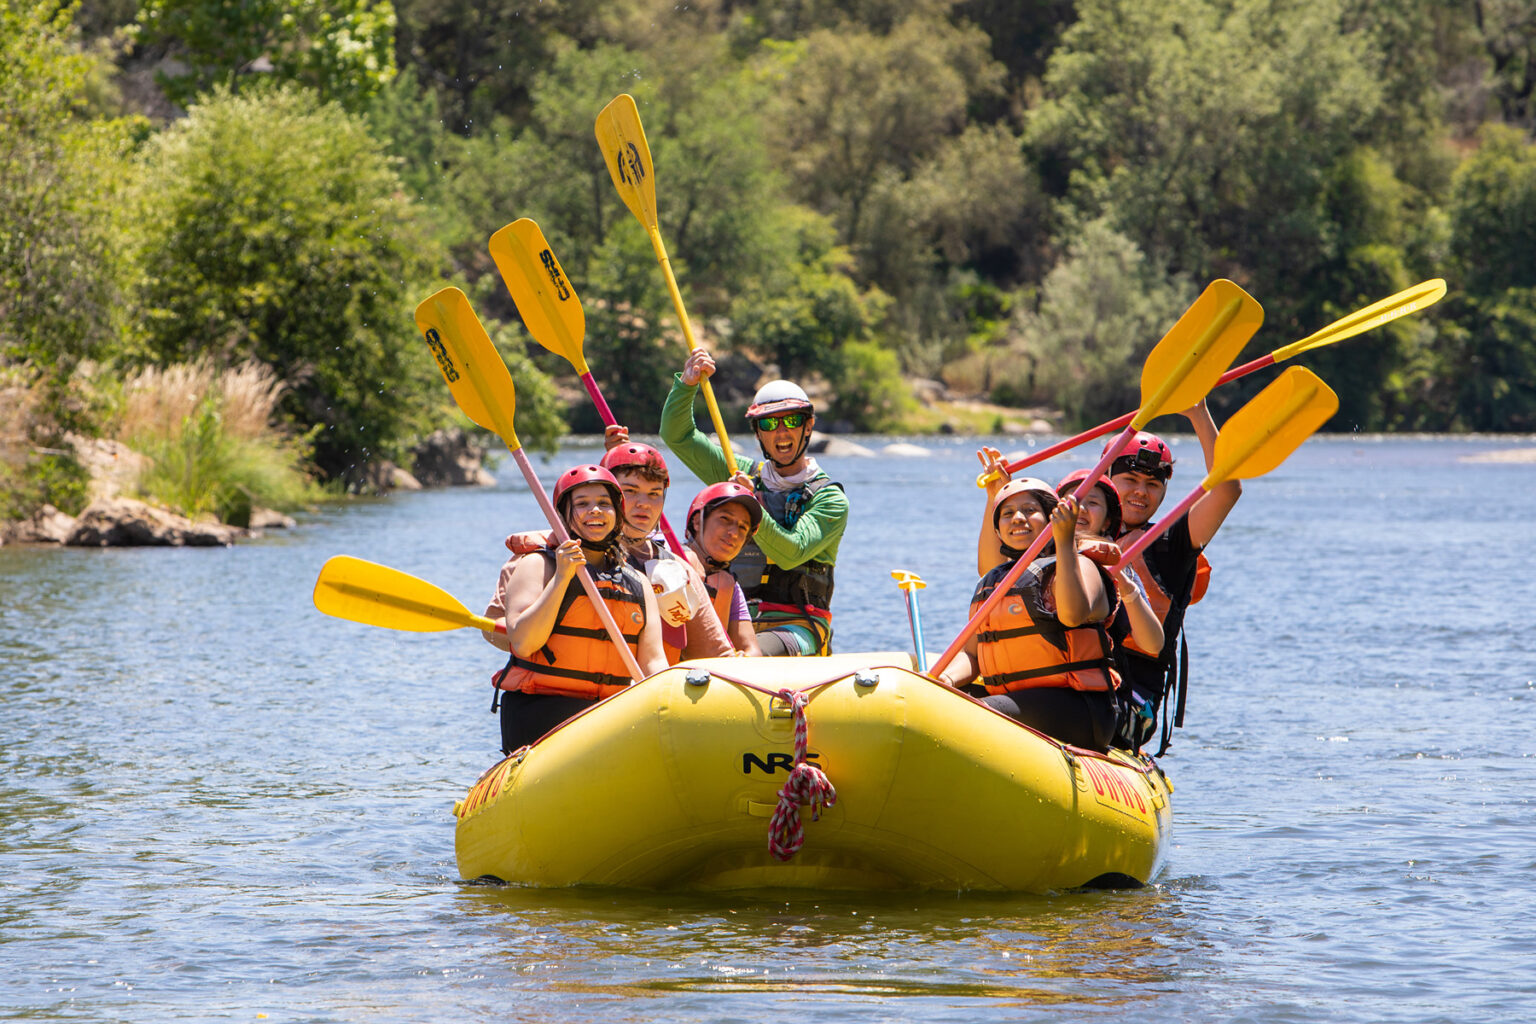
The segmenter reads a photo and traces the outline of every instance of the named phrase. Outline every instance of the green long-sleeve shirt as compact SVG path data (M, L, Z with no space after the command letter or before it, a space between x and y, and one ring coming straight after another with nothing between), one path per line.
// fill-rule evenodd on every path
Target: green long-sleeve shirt
M847 523L849 507L846 495L840 487L825 486L812 495L795 524L787 529L770 516L765 516L754 538L771 562L789 570L809 560L835 564L840 540ZM676 374L661 415L660 433L664 443L705 485L728 480L729 474L724 454L719 445L698 429L694 416L694 400L699 388L683 383L680 374ZM755 459L745 466L738 465L752 475L758 463Z

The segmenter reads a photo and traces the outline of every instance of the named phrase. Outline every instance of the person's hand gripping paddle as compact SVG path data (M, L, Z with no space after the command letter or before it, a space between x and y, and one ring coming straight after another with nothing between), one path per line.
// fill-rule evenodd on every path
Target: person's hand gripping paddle
M1310 351L1352 338L1434 304L1447 293L1444 279L1430 279L1361 309L1298 341L1293 342L1226 372L1215 382L1217 386ZM1125 426L1137 413L1130 412L1035 452L1004 463L1004 468L1010 473L1015 473ZM986 487L995 474L985 471L977 479L977 487Z
M1141 376L1142 405L1118 439L1107 447L1098 464L1087 474L1073 495L1080 502L1124 445L1142 426L1157 416L1190 408L1201 400L1262 323L1263 313L1260 304L1234 283L1223 279L1211 283L1147 356ZM929 675L937 680L1050 539L1052 532L1043 529L929 670Z
M595 121L595 133L611 178L622 200L647 231L664 274L679 322L691 352L698 347L659 229L652 158L633 96L621 94L604 107ZM737 473L735 458L710 381L705 377L700 384L730 475Z
M560 544L570 539L568 531L549 499L514 430L515 389L511 376L462 291L449 286L429 297L417 306L416 319L458 406L473 422L499 435L518 465ZM643 673L586 566L580 566L576 576L633 679L643 679Z

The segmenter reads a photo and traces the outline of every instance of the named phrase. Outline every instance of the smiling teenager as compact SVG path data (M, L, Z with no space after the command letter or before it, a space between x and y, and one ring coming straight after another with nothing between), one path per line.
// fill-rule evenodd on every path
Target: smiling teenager
M499 691L503 748L506 754L530 742L597 700L618 692L630 683L629 676L614 647L605 639L598 616L585 592L571 586L579 567L586 566L641 670L647 676L666 667L657 602L647 579L626 563L620 539L625 501L617 481L606 468L585 464L562 473L553 491L554 506L572 538L554 548L540 548L537 557L522 557L513 566L504 585L506 632L511 657L496 680Z
M663 408L660 429L665 444L707 485L732 480L753 492L766 513L730 569L748 600L762 653L769 656L828 654L832 632L833 571L849 508L842 486L830 478L806 452L815 420L813 405L800 387L786 380L770 381L759 389L746 415L764 457L732 477L723 449L699 430L694 419L694 402L701 386L715 371L715 361L705 348L693 350L674 381Z
M1147 598L1163 626L1164 641L1160 650L1145 650L1131 637L1124 642L1122 665L1125 687L1135 713L1116 739L1116 745L1137 750L1157 730L1157 709L1164 709L1159 755L1167 750L1172 726L1182 726L1188 671L1188 649L1181 630L1188 607L1203 598L1211 571L1203 553L1241 495L1241 481L1232 478L1217 485L1132 562L1136 575L1146 586ZM1109 472L1121 498L1122 526L1118 541L1125 548L1155 524L1154 518L1166 494L1175 462L1168 444L1159 436L1142 431L1123 444ZM1207 470L1211 470L1218 430L1204 401L1184 412L1200 442Z

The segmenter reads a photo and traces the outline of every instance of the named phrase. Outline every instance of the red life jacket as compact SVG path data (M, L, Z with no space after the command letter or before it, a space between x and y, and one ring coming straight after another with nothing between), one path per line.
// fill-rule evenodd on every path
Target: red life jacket
M579 581L573 577L563 595L556 622L545 645L528 660L513 654L507 666L492 679L500 689L535 694L552 694L596 699L617 693L632 682L629 672ZM634 569L622 564L614 571L604 572L589 566L592 577L632 653L638 656L638 642L645 620L643 591L650 586ZM546 550L539 552L552 563L555 553Z
M1148 568L1142 550L1132 559L1130 565L1144 585L1149 604L1160 622L1166 626L1173 598L1164 588L1163 584ZM1207 591L1211 572L1211 566L1202 551L1197 555L1195 577L1191 593L1187 604L1191 605L1200 601ZM1117 540L1122 548L1128 547L1146 531L1147 526L1130 529ZM1136 645L1132 637L1128 635L1121 646L1152 659L1160 658L1160 652L1149 652ZM1173 637L1165 637L1164 651L1169 648Z
M978 683L991 695L1029 688L1054 687L1096 692L1115 689L1120 681L1110 662L1111 643L1103 625L1114 615L1118 597L1109 574L1100 566L1095 565L1110 602L1109 616L1102 621L1067 628L1058 620L1047 597L1055 572L1055 557L1038 559L1018 579L1006 598L993 607L977 636ZM971 602L972 615L1002 580L1014 563L1000 565L981 579Z

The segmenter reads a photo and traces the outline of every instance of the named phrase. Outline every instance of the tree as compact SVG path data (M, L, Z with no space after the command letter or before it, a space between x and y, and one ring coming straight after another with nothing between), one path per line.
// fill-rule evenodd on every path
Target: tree
M137 17L143 40L169 46L188 67L187 73L159 78L169 98L184 106L217 85L233 92L271 76L315 88L322 96L358 111L395 74L394 39L396 16L391 0L330 0L323 4L292 0L256 0L228 4L217 0L146 0Z
M0 0L0 363L27 363L33 376L63 380L80 359L108 357L118 346L122 321L118 298L128 269L120 255L121 220L116 199L127 170L126 156L136 122L94 117L86 99L103 73L104 58L78 48L71 23L74 7L30 0Z
M220 89L146 147L140 170L138 247L146 274L136 296L146 354L160 361L188 361L206 354L222 367L253 358L274 368L289 386L281 407L289 422L313 429L316 463L330 477L347 477L373 458L399 459L403 443L432 424L442 401L442 386L409 317L415 303L437 287L438 258L415 204L402 195L399 180L359 119L297 87L233 95Z
M1140 404L1135 369L1193 299L1190 287L1182 281L1167 279L1132 243L1102 220L1090 223L1076 233L1064 259L1048 274L1042 286L1038 309L1022 308L1016 313L1014 350L1026 359L1033 377L1011 382L1016 393L1006 397L1042 400L1059 406L1073 422L1086 425L1116 416Z

